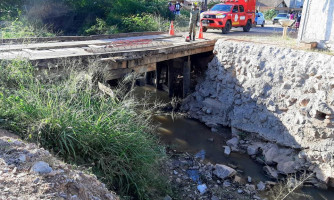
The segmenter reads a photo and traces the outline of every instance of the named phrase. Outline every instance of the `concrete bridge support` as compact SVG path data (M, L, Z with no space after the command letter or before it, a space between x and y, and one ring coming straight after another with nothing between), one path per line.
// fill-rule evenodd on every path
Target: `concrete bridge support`
M184 63L183 68L183 98L187 96L190 92L191 78L191 57L189 56L187 56L187 61Z
M189 94L190 90L191 81L191 61L190 56L185 56L187 57L178 58L158 63L157 62L157 67L155 73L155 84L157 89L167 91L170 97L175 96L184 97Z
M212 60L213 56L212 52L207 52L198 54L180 57L156 63L155 71L147 72L145 74L146 84L156 85L155 86L158 90L162 90L167 91L170 97L176 96L183 98L190 94L191 90L196 85L196 81L197 77L202 75L206 68L208 63Z

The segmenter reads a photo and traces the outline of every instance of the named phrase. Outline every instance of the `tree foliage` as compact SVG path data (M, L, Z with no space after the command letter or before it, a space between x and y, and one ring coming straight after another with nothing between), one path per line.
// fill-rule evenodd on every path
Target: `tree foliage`
M0 20L7 20L12 19L19 15L21 12L22 4L22 0L1 0L0 3Z
M273 9L269 10L268 10L264 12L264 15L266 20L270 20L276 15L276 11Z
M134 20L139 20L138 15L142 16L143 20L147 20L143 13L145 13L152 17L157 16L167 19L169 17L169 11L167 6L168 0L0 0L0 8L2 20L7 20L12 21L16 18L23 18L40 23L43 25L47 24L53 26L56 32L62 32L66 34L86 34L95 28L96 30L100 27L99 33L102 30L108 29L108 27L118 27L122 31L127 31L132 28L128 28L129 16L133 16ZM139 27L139 29L146 30L147 28L143 27ZM116 32L114 31L106 30L106 32ZM101 29L101 24L103 24L103 28Z

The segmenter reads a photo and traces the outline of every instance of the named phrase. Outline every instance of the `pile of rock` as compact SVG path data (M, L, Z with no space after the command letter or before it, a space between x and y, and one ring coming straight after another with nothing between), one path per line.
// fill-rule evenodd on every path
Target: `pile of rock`
M108 190L104 184L97 180L96 176L86 174L81 171L72 169L72 166L64 163L54 157L47 151L34 144L24 142L20 140L14 135L0 129L0 199L51 199L92 200L118 200L119 198Z
M174 188L174 192L187 199L209 199L213 200L226 199L248 199L251 197L254 199L261 199L258 194L258 191L262 191L270 188L276 183L270 182L254 182L250 176L246 181L241 174L242 172L232 165L218 164L205 163L201 158L184 153L176 153L172 150L167 153L171 155L171 159L167 164L167 172ZM171 199L169 196L164 199Z

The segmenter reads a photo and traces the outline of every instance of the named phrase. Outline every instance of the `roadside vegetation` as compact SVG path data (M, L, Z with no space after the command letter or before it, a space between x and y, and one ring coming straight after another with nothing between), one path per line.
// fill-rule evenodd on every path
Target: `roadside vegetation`
M54 33L50 32L51 28L46 26L35 24L27 23L23 20L21 21L17 19L15 21L9 22L2 28L0 32L1 38L17 38L38 37L53 37L57 35L58 34Z
M168 31L170 21L176 18L168 9L168 0L116 0L112 1L102 0L97 1L85 0L78 1L66 0L3 0L0 5L0 26L2 30L0 33L0 38L42 37L46 37L58 35L83 35L106 34L111 34L125 32L158 31ZM175 20L183 20L180 24L187 28L188 25L189 11L184 10L180 16Z
M210 9L215 5L221 3L221 1L219 0L213 0L209 2L208 3L207 7L208 5L208 9Z
M271 9L269 10L268 10L264 12L264 16L266 20L271 21L273 17L275 17L277 13L276 13L275 9Z
M125 82L111 94L102 93L97 86L97 78L92 71L84 72L79 71L71 66L66 66L72 70L64 72L61 76L54 76L37 71L27 61L14 61L0 64L0 127L12 130L20 134L22 138L33 141L50 150L68 162L89 168L111 189L116 191L121 197L134 197L138 199L154 199L158 196L169 193L169 187L161 173L161 163L166 157L164 148L159 144L157 139L152 133L154 129L150 124L152 110L142 106L141 101L134 97L128 87L128 83ZM139 106L142 112L136 112ZM72 65L80 66L79 62Z

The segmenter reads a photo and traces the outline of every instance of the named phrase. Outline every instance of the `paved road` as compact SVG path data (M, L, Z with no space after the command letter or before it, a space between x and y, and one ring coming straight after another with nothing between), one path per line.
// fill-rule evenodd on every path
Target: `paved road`
M255 27L254 27L249 31L251 32L243 32L243 28L232 28L230 32L227 34L222 34L221 30L219 30L209 29L204 35L204 37L210 37L208 38L215 37L224 37L222 38L229 37L234 37L253 36L271 36L276 35L278 36L282 34L283 30L283 28L279 25L275 25L269 24L264 27L259 26ZM296 39L298 34L295 29L289 29L288 32L289 36Z

